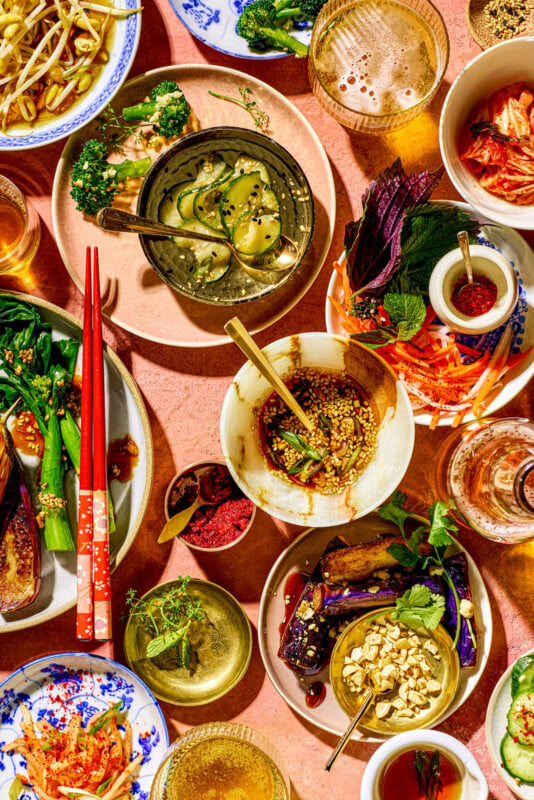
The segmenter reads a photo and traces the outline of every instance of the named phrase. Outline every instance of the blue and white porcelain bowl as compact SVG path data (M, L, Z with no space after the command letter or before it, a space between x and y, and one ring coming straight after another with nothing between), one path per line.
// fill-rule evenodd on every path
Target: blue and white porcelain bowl
M21 736L21 702L29 709L35 719L45 719L55 726L60 726L66 710L81 713L83 725L93 715L108 708L119 700L123 701L122 709L132 727L132 759L141 751L143 756L138 773L132 784L131 792L132 800L148 800L151 783L169 745L168 731L160 706L148 687L127 667L101 656L75 652L68 652L40 658L19 668L0 684L0 797L8 798L10 786L19 772L25 773L25 759L19 754L2 752L2 746ZM28 790L19 800L35 800L36 795Z
M69 136L101 113L111 100L124 82L132 66L139 42L141 25L141 0L116 0L115 4L117 8L135 12L114 21L112 42L109 51L109 58L91 88L71 107L62 113L43 122L39 122L33 127L9 127L8 133L0 132L0 151L16 151L41 147Z

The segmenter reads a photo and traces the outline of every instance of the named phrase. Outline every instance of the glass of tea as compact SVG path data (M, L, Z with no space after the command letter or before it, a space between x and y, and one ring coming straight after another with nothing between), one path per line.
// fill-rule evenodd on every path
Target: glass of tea
M329 0L322 8L313 27L308 63L311 86L319 102L332 117L349 129L376 134L386 133L404 126L424 110L435 94L443 78L449 60L449 42L446 27L440 14L429 0Z
M197 800L202 797L209 797L213 800L232 800L238 796L241 800L290 800L290 783L280 756L268 740L252 729L242 724L214 722L192 728L171 746L157 772L151 788L150 800Z
M39 217L33 206L27 202L23 194L16 185L4 176L0 175L0 274L15 271L26 267L32 259L38 247L40 239L40 222Z
M534 424L523 418L487 418L460 426L443 442L437 454L433 479L435 495L441 499L453 498L460 512L474 530L491 540L506 543L516 543L534 539Z

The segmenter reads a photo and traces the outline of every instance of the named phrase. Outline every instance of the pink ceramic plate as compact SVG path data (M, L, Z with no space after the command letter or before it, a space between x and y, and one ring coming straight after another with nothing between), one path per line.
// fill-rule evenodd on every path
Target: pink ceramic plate
M184 347L203 347L224 344L229 341L223 326L235 313L235 308L209 306L182 296L168 287L154 272L145 258L137 237L129 234L113 234L100 230L92 218L85 218L76 208L70 196L70 171L84 141L97 135L96 124L92 123L70 137L59 162L53 188L53 221L55 234L63 260L75 284L83 292L85 246L94 244L99 248L101 276L105 298L104 313L120 327L155 342ZM288 282L267 297L239 306L239 316L250 331L260 331L277 321L296 304L313 283L325 260L332 238L335 219L335 190L331 168L320 140L303 115L279 93L265 83L238 71L209 65L188 65L157 69L134 78L126 83L117 95L113 105L118 108L136 103L163 79L174 80L180 85L193 111L191 130L220 125L235 125L254 129L254 123L248 112L233 103L211 97L207 91L215 86L218 93L239 97L239 87L249 86L259 107L269 115L269 126L265 133L287 148L303 167L313 192L316 216L313 240L302 265ZM131 191L120 196L121 208L136 211L137 194ZM134 159L140 155L130 151L125 154Z

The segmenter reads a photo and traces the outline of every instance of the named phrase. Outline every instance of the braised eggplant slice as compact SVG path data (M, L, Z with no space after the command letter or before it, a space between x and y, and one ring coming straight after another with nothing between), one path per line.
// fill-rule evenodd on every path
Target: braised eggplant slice
M460 634L457 646L461 667L467 667L475 666L477 658L476 639L476 625L473 610L467 559L465 553L460 552L444 559L444 565L456 589L460 602ZM444 581L444 590L446 601L446 605L442 623L452 637L455 635L457 623L457 607L452 589Z
M384 536L369 542L362 543L325 554L321 560L321 568L323 579L330 584L343 584L354 583L364 580L377 570L386 569L397 566L399 562L388 551L392 544L404 544L404 539L400 536ZM420 554L427 555L432 552L432 548L426 540L421 543L419 550Z
M368 608L392 605L406 590L417 584L422 584L428 587L433 593L444 594L441 581L438 576L432 577L426 574L416 573L404 573L398 578L392 577L387 579L366 583L343 585L331 585L324 583L318 583L314 586L313 603L315 613L330 616L351 613Z

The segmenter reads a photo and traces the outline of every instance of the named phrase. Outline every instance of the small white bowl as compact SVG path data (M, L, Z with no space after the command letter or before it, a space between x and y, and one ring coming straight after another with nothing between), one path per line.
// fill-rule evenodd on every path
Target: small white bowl
M469 62L455 80L445 99L441 113L439 131L441 156L450 180L463 198L480 213L490 219L513 228L529 230L534 229L534 205L516 205L490 193L481 186L476 178L460 158L458 147L460 134L470 113L477 104L498 90L517 82L526 82L530 88L534 87L534 36L507 40L486 50Z
M465 273L465 266L460 248L451 251L440 259L432 272L429 284L429 292L431 305L440 319L453 330L468 334L481 334L495 329L504 324L511 315L516 305L518 297L518 280L512 265L499 251L484 245L470 245L470 251L472 268L475 282L477 274L487 277L497 286L497 296L494 306L488 311L476 316L469 316L456 309L451 300L455 284Z
M329 372L346 373L354 379L373 407L378 428L376 449L372 458L354 483L348 485L336 494L323 494L312 488L285 481L269 467L262 450L258 429L257 413L273 389L252 362L247 361L238 372L226 394L221 413L220 434L224 458L232 476L245 495L268 514L287 522L311 527L341 524L360 517L376 508L395 490L404 476L412 455L415 431L412 410L405 388L388 364L378 354L352 339L321 332L309 332L290 336L271 343L262 350L282 379L297 367L312 367Z
M380 746L370 759L366 767L363 775L360 793L361 800L382 800L379 790L379 784L382 773L386 767L393 759L404 751L417 747L439 749L455 763L462 779L462 791L459 800L487 800L489 793L488 783L477 761L468 748L454 737L440 731L425 729L420 729L399 734Z

